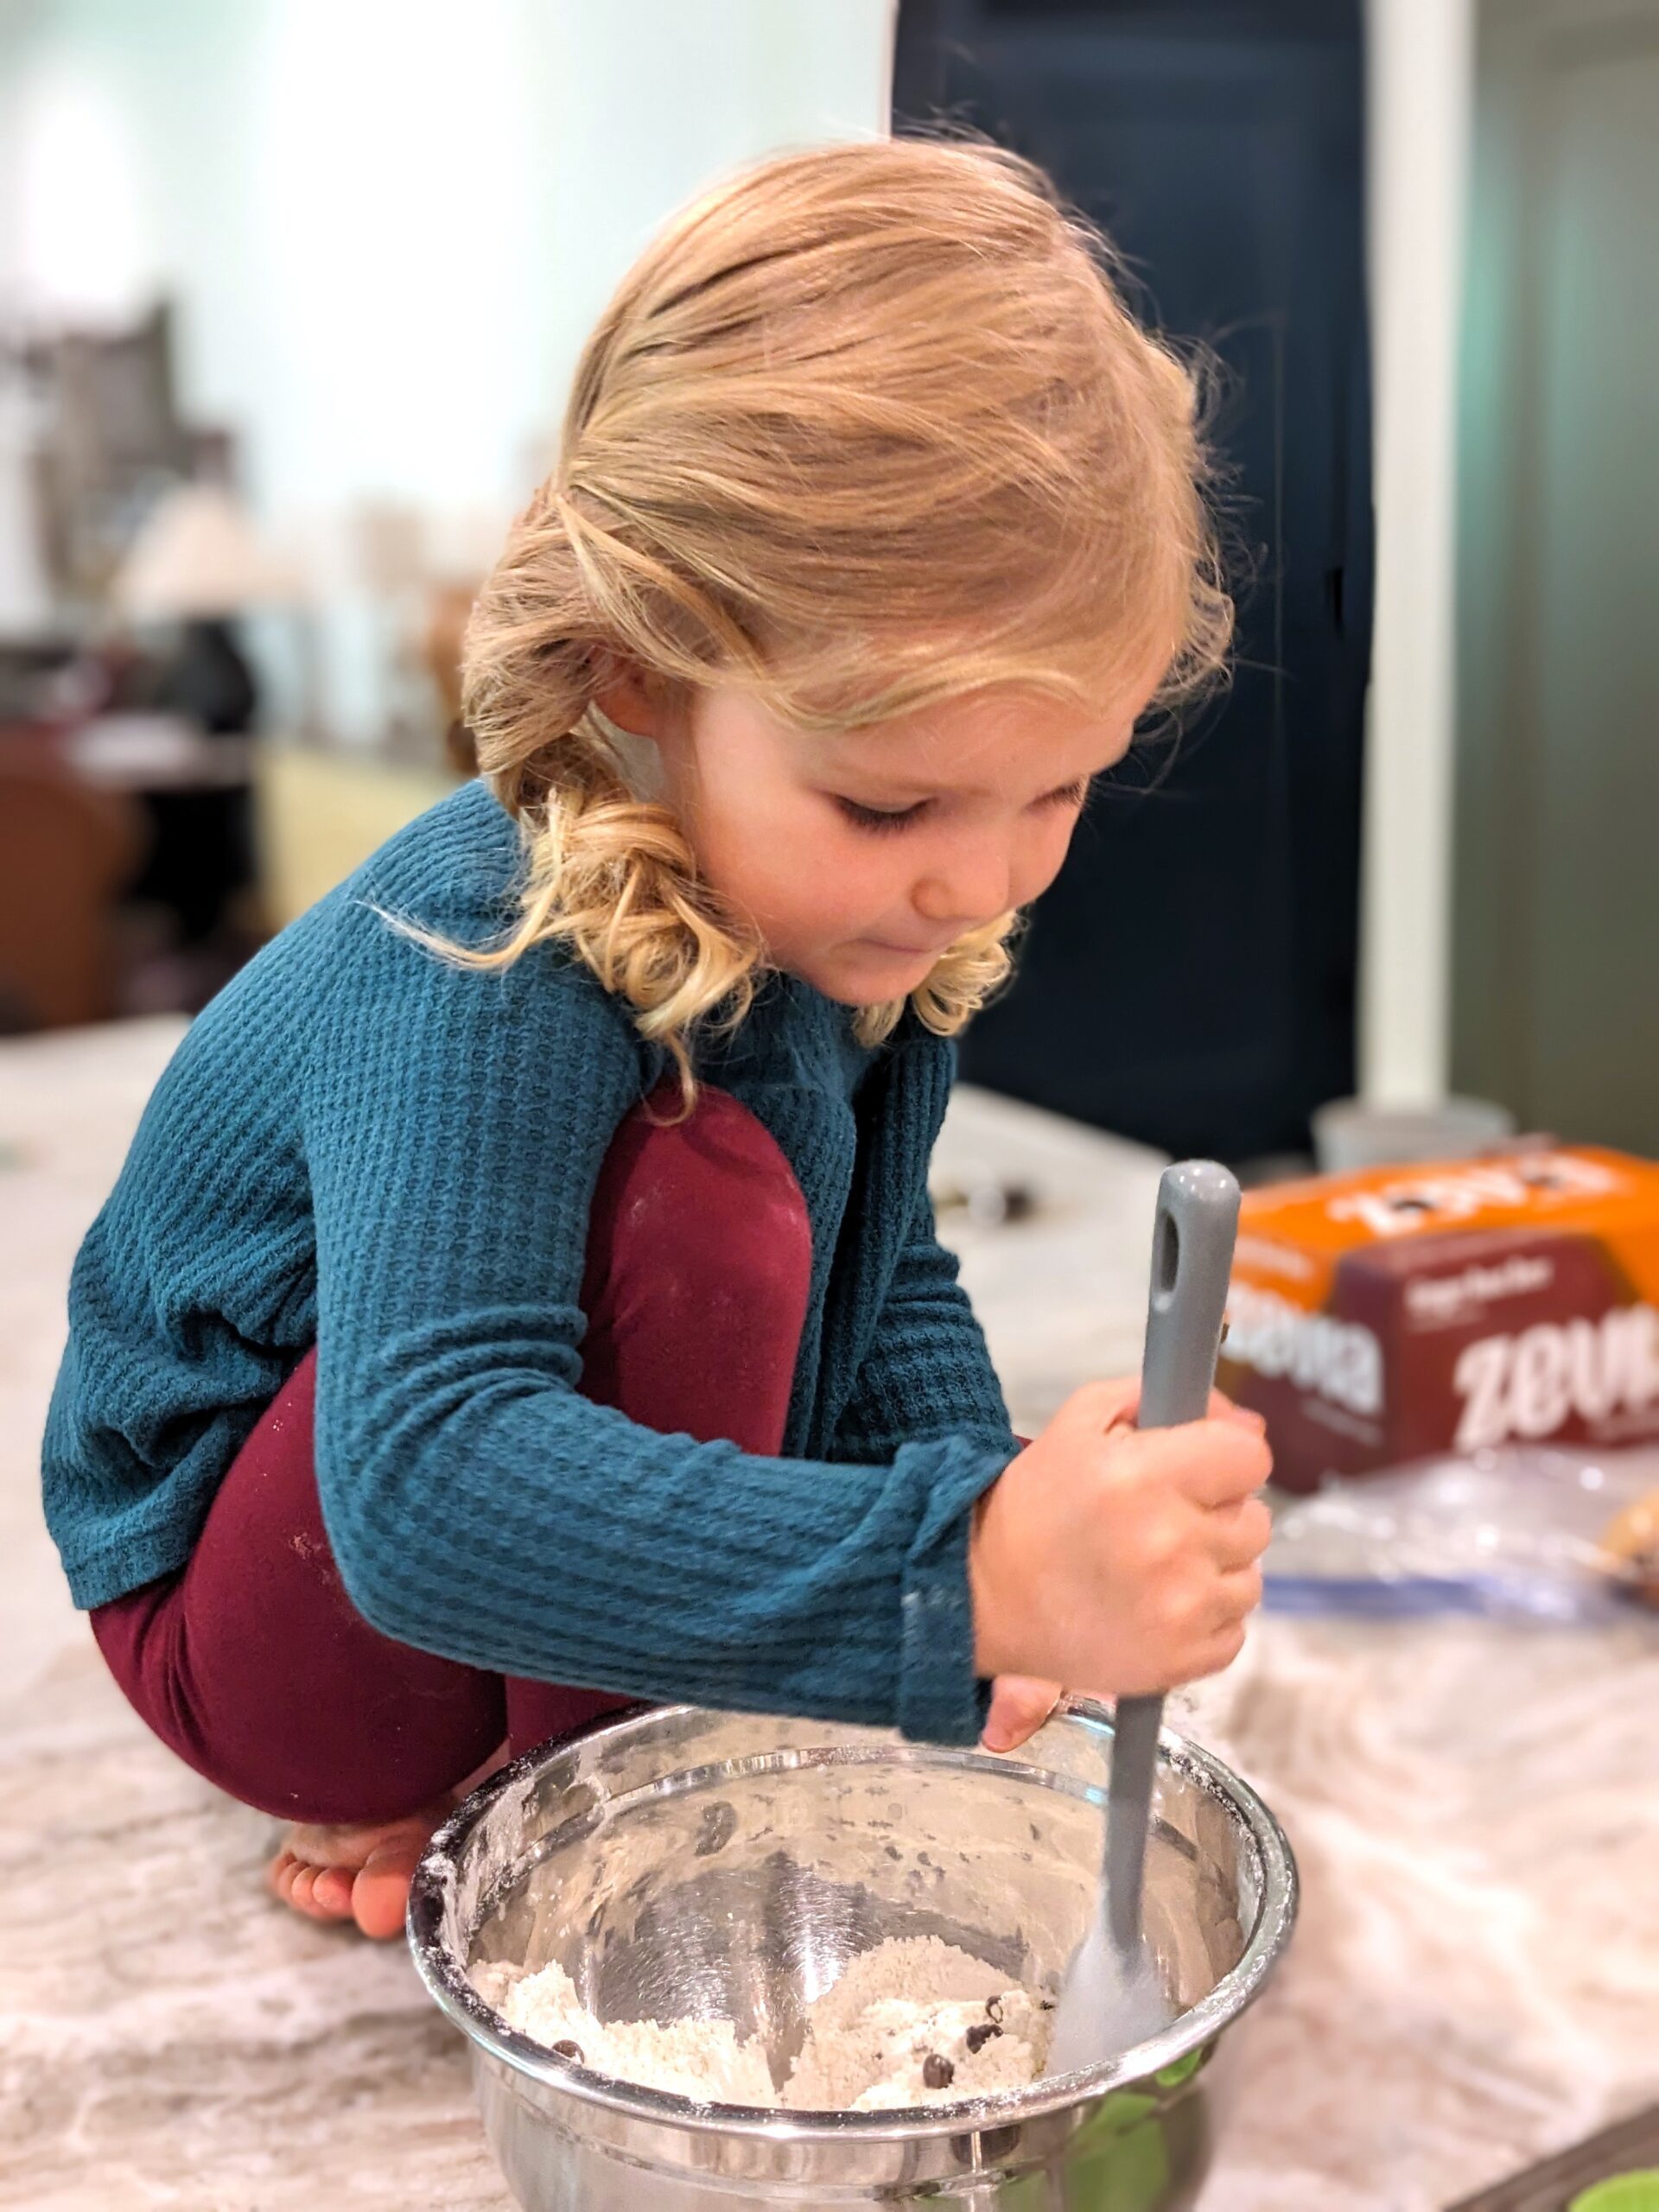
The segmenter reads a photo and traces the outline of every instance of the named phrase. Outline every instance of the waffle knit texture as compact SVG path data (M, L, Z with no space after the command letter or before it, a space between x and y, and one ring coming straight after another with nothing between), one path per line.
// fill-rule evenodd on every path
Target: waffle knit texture
M193 1024L149 1103L120 1179L79 1250L71 1284L69 1340L49 1411L44 1451L45 1510L78 1605L96 1606L181 1567L234 1454L308 1344L317 1342L316 1471L326 1527L350 1598L382 1633L474 1666L640 1696L887 1725L937 1742L970 1741L982 1719L966 1567L970 1509L1016 1448L981 1333L933 1230L925 1171L949 1092L953 1052L912 1020L861 1064L845 1010L793 979L772 978L735 1035L699 1047L699 1074L739 1098L774 1136L799 1181L812 1223L812 1281L782 1457L658 1433L579 1396L582 1281L592 1192L618 1123L664 1072L621 1005L557 947L540 946L499 975L467 971L414 944L385 918L398 914L465 944L490 942L509 918L522 857L517 827L476 783L422 817L257 956Z

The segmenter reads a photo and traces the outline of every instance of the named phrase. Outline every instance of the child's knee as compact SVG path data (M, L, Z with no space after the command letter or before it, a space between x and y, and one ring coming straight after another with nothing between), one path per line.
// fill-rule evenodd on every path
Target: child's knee
M592 1214L585 1303L591 1334L661 1332L665 1340L696 1340L712 1358L736 1342L777 1341L779 1357L792 1363L808 1301L812 1256L810 1220L802 1191L785 1154L754 1115L724 1092L704 1089L690 1117L671 1122L675 1094L671 1089L637 1106L620 1128L602 1171Z

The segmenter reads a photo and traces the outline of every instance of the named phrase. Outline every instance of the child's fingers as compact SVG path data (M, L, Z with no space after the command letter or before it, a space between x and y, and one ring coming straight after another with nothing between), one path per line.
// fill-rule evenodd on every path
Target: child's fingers
M1261 1497L1253 1495L1236 1504L1215 1509L1205 1516L1205 1529L1213 1559L1223 1569L1234 1570L1252 1566L1267 1548L1274 1529L1271 1512Z
M1266 1429L1265 1417L1255 1409L1238 1405L1219 1390L1211 1390L1207 1414L1210 1419L1230 1420L1264 1435Z
M1217 1674L1226 1671L1237 1659L1244 1649L1248 1637L1247 1622L1242 1619L1222 1634L1210 1655L1210 1673Z
M1170 1476L1175 1486L1194 1503L1213 1509L1235 1505L1264 1486L1272 1471L1272 1454L1263 1433L1230 1420L1211 1418L1167 1431L1142 1433L1149 1438L1170 1439Z
M1063 1410L1096 1430L1116 1431L1133 1425L1137 1414L1141 1386L1139 1377L1126 1377L1089 1384L1074 1393ZM1236 1405L1218 1390L1211 1391L1206 1416L1207 1420L1229 1422L1256 1435L1265 1434L1265 1417L1253 1409Z
M1195 1653L1175 1687L1207 1678L1225 1671L1238 1657L1247 1642L1244 1619L1241 1616L1222 1629Z
M1073 1393L1056 1417L1057 1422L1076 1422L1095 1433L1120 1430L1133 1424L1139 1402L1141 1385L1137 1376L1088 1383Z
M1243 1621L1260 1606L1263 1593L1262 1574L1259 1566L1253 1565L1220 1575L1216 1585L1211 1620L1214 1633L1222 1636Z
M1059 1685L1031 1678L1003 1675L996 1679L982 1741L988 1751L1006 1753L1030 1738L1048 1719L1063 1693Z

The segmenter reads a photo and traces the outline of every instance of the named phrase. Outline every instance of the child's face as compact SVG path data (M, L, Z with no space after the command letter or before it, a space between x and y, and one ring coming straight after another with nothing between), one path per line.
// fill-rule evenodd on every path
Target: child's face
M707 690L653 729L664 762L667 798L689 836L706 880L759 928L772 962L838 1001L858 1005L899 999L920 986L944 949L968 932L1035 899L1060 869L1091 778L1122 760L1161 670L1098 717L1031 695L992 691L948 702L836 738L801 733L778 721L739 690ZM623 700L616 719L642 728Z

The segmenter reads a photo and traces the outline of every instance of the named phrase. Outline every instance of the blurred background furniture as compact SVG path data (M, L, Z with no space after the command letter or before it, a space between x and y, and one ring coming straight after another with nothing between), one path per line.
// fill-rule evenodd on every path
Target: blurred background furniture
M78 774L51 730L0 729L0 1031L15 1032L97 1021L114 1013L118 969L116 915L118 896L143 849L143 826L131 803L120 794L93 789Z
M72 604L95 601L105 589L126 553L135 527L157 492L192 473L196 439L178 408L175 319L172 303L163 296L124 326L100 327L62 322L29 334L17 353L33 391L35 421L35 466L41 545L47 573L63 600Z
M151 834L145 865L126 892L130 900L168 917L171 941L150 978L146 1008L172 1003L190 1009L204 1002L251 953L264 933L254 896L257 874L251 759L260 715L260 689L240 632L249 616L292 594L291 576L268 553L245 506L224 480L200 476L171 486L154 500L110 583L108 601L141 649L121 686L128 716L105 715L85 733L88 743L104 738L99 758L114 762L124 741ZM171 747L171 756L143 769L146 729L153 747Z
M254 762L262 908L271 930L286 925L344 878L409 821L454 790L457 777L446 768L359 758L316 747L271 744L261 747Z

